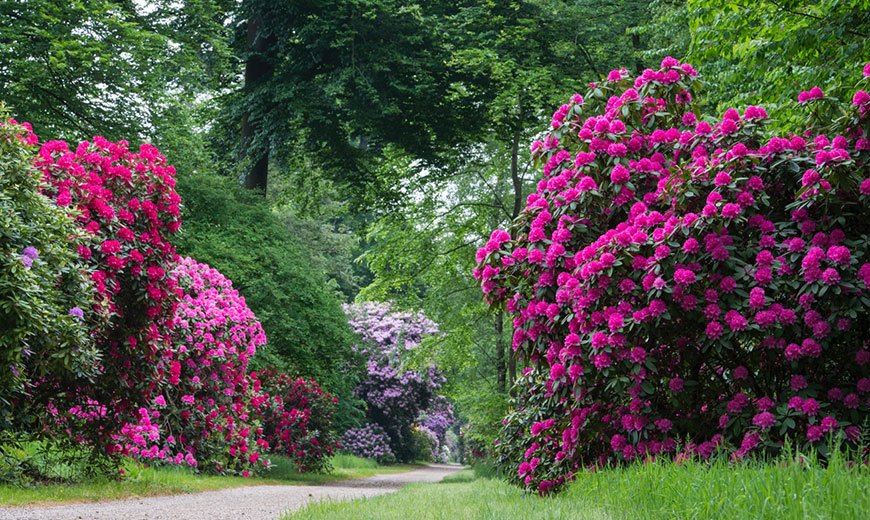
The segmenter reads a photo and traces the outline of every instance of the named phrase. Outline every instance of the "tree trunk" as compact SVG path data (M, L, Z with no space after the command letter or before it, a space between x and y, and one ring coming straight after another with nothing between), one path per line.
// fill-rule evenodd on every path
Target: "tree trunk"
M242 141L241 156L250 160L250 169L245 173L244 184L245 188L260 190L265 195L267 186L269 151L268 138L257 135L260 131L260 122L251 115L250 107L243 112L241 127L241 135ZM245 65L244 89L248 95L258 86L272 76L273 66L265 54L271 46L273 37L260 35L261 20L259 16L255 16L248 20L247 29L247 40L251 54ZM259 145L254 145L255 139L259 137ZM247 100L249 106L252 100Z
M635 32L632 36L632 45L635 51L635 66L637 74L641 74L645 68L642 60L640 55L641 47L640 35Z
M506 392L505 350L504 333L504 312L500 309L495 317L496 351L496 355L495 360L497 376L497 390L502 393Z
M519 173L519 147L521 136L521 129L518 127L514 130L511 153L511 177L514 194L514 202L512 214L512 220L515 220L519 215L522 209L523 197L523 190L522 179ZM517 378L517 365L516 352L511 348L509 350L508 375L512 393L513 396L513 387Z
M511 219L514 220L518 217L522 209L523 195L523 191L522 180L519 174L518 161L519 146L521 135L521 128L516 128L512 137L511 164L511 177L513 189L514 201L513 209Z

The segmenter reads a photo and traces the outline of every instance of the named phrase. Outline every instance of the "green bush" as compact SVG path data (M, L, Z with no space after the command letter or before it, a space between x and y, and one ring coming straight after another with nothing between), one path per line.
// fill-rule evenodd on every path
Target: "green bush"
M438 458L438 449L439 445L437 437L429 430L423 427L415 427L412 431L413 453L412 460L417 461L435 462Z
M92 317L91 306L93 301L89 278L75 251L80 235L77 227L64 210L42 195L40 175L32 166L37 140L29 125L10 120L0 124L0 331L0 432L8 439L12 432L43 431L39 422L46 414L50 402L63 406L58 400L69 387L94 376L97 358L86 324ZM0 105L0 121L6 120Z
M351 337L346 318L333 291L329 287L322 273L313 268L308 245L300 243L279 215L272 211L258 194L242 190L228 179L209 174L181 173L179 177L179 190L184 201L184 225L176 247L180 254L191 256L214 267L233 280L235 288L244 295L249 306L259 318L270 342L251 362L258 367L275 367L285 372L316 378L327 390L341 398L350 394L353 383L340 372L350 354Z

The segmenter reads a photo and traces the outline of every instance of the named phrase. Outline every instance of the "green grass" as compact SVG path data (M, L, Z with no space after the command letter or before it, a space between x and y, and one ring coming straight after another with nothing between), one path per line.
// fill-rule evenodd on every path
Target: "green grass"
M413 465L378 466L374 461L346 455L336 455L332 460L335 469L330 474L299 473L291 461L282 457L271 457L274 467L264 475L252 478L200 475L185 467L156 467L142 468L132 464L125 465L127 476L124 480L114 480L106 478L96 478L73 484L40 484L29 486L0 485L0 506L16 506L41 503L74 502L89 502L103 500L196 492L265 484L310 485L345 479L362 478L378 474L409 471L419 466Z
M545 498L524 494L519 489L494 478L483 477L471 470L464 470L448 477L441 483L408 486L397 493L344 503L326 502L312 504L294 514L287 516L284 520L347 519L495 519L512 518L535 519L657 519L661 518L710 519L768 518L773 519L870 519L870 470L866 467L848 467L835 458L827 468L813 462L803 465L793 464L759 463L735 466L725 461L710 464L657 462L595 472L584 472L558 496Z
M269 472L263 474L263 478L283 484L314 484L346 479L363 478L379 474L407 472L422 466L414 464L398 464L387 466L381 466L372 460L344 454L338 454L332 457L333 469L330 473L299 473L291 460L281 457L271 457L273 466Z

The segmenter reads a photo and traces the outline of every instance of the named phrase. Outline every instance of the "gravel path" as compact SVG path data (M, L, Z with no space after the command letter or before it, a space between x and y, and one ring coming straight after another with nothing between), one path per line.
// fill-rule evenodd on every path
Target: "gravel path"
M98 503L8 508L0 507L0 520L221 520L245 519L250 520L275 520L283 513L298 509L309 502L326 499L345 500L380 495L397 491L406 484L421 482L435 482L463 468L453 465L430 465L424 468L402 473L377 475L369 478L339 481L321 485L294 486L288 485L272 485L254 486L191 494L127 499Z

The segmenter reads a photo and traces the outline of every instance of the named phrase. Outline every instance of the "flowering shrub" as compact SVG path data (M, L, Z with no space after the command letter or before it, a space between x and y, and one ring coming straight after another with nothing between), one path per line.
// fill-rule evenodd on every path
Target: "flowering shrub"
M129 152L126 142L112 143L98 137L71 150L64 141L46 142L31 165L37 140L28 127L11 122L0 126L0 148L4 153L2 203L9 206L11 246L0 281L0 291L15 290L15 299L28 282L33 286L34 301L23 306L30 314L1 315L15 330L14 342L0 352L9 362L9 375L3 372L0 399L20 405L43 403L37 412L52 416L35 430L66 435L109 454L131 456L140 460L192 465L202 470L245 474L269 462L263 455L271 448L292 456L303 471L324 469L335 443L330 427L336 401L313 382L267 371L259 376L247 373L249 360L266 341L262 327L230 281L218 271L188 258L180 260L166 237L179 229L180 199L174 189L174 170L150 144L141 146L138 153ZM4 432L14 417L2 412ZM38 399L22 400L25 390Z
M456 420L454 415L452 406L446 398L441 395L437 395L432 399L428 408L422 412L417 422L422 426L433 432L439 441L439 444L443 444L448 429L455 424Z
M180 198L175 191L175 171L152 145L143 144L136 153L130 151L125 141L113 143L96 136L92 142L82 142L72 151L64 141L49 141L42 146L35 161L47 186L42 192L59 206L66 209L85 233L85 240L76 250L86 264L95 290L95 301L91 309L103 320L92 332L101 356L100 377L79 390L80 402L68 415L87 421L110 450L123 453L128 447L118 445L112 439L119 424L138 421L142 415L139 407L149 403L163 378L170 377L171 367L159 353L168 348L168 334L178 298L176 281L169 275L177 254L166 238L180 227Z
M257 425L252 422L252 409L256 409L267 400L248 379L248 362L258 348L266 343L266 336L256 317L228 279L215 269L184 257L170 275L176 279L183 294L174 316L171 346L159 354L169 369L160 394L153 398L147 420L150 424L153 416L161 437L152 442L132 425L125 427L134 435L130 442L132 454L144 459L157 459L180 464L196 465L200 470L222 473L242 473L267 463L267 459L259 457L268 447L268 443L258 435Z
M363 302L352 304L345 304L343 308L348 316L351 329L363 339L354 348L371 359L384 360L395 363L400 361L402 353L417 348L425 337L439 333L438 325L426 317L422 312L412 313L395 310L390 302Z
M2 232L0 243L0 402L0 432L43 432L42 424L36 422L45 415L47 402L61 400L65 388L93 378L96 374L97 353L89 334L91 293L85 267L69 244L79 244L83 238L72 219L41 194L41 175L31 165L38 141L29 124L4 119L0 112L0 228Z
M413 460L433 462L438 460L440 448L440 444L436 434L424 426L418 426L412 428L412 436L414 444L414 453Z
M416 422L420 428L432 433L433 437L436 441L433 450L435 456L433 460L441 460L444 450L447 446L447 432L456 422L452 406L444 396L440 395L434 396L426 410L422 411Z
M395 456L390 447L390 439L386 432L378 425L374 423L368 423L359 428L354 428L347 430L341 438L341 449L359 457L377 460L378 462L384 464L396 462Z
M649 456L706 457L721 449L737 460L755 452L776 451L786 439L824 451L824 438L835 433L856 441L870 406L870 345L867 338L870 277L867 228L870 181L868 170L870 96L861 89L837 121L818 116L827 100L819 88L802 95L801 103L814 113L803 136L766 137L763 130L769 114L762 108L730 109L718 120L697 114L691 93L698 79L692 66L667 57L658 71L648 70L633 80L625 70L615 71L585 96L575 95L554 114L549 133L531 146L544 174L510 231L497 230L478 254L479 267L475 272L490 303L504 304L515 320L513 346L529 363L518 383L521 394L515 410L505 420L498 451L516 481L543 494L556 489L583 465L598 465Z
M412 435L415 422L421 411L427 407L435 392L442 386L444 379L434 368L421 372L414 370L400 370L389 365L369 362L366 378L358 384L354 391L354 395L366 403L368 419L384 428L389 437L391 449L399 461L413 461L415 450L415 442Z
M425 336L438 333L437 325L422 314L395 311L390 303L367 302L345 306L351 328L363 339L356 347L357 351L368 358L365 376L354 390L354 395L366 403L368 419L382 428L390 438L390 447L397 460L404 461L414 460L416 454L416 445L413 434L415 422L443 384L445 380L435 367L423 371L402 369L402 354L417 347Z
M264 438L271 447L272 452L287 455L295 461L300 471L321 471L330 469L328 458L337 447L337 441L332 430L332 421L338 399L321 389L315 381L301 378L293 378L287 375L269 370L265 370L255 374L251 374L252 378L258 378L267 399L260 412Z

